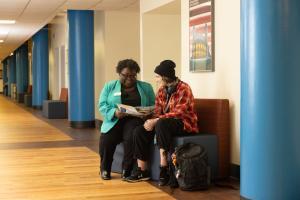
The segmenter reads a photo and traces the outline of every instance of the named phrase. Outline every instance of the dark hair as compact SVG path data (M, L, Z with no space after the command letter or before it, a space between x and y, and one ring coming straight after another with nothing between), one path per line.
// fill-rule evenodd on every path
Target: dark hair
M170 78L163 76L162 75L162 80L166 82L166 83L170 83L174 82L177 78L176 75L174 78Z
M132 59L125 59L120 61L119 60L117 67L116 66L116 71L117 73L121 73L121 72L124 68L128 68L132 71L134 71L138 73L140 72L140 68L137 62Z

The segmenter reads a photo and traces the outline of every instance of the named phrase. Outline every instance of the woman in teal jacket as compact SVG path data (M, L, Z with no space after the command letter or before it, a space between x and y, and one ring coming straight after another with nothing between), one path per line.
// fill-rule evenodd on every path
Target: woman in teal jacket
M132 168L134 162L133 157L133 134L132 134L136 127L143 125L144 121L143 119L137 117L129 116L119 110L116 104L124 104L132 106L153 106L155 103L155 95L152 86L148 83L136 80L137 75L140 71L139 65L131 59L120 60L116 68L116 71L119 75L119 80L116 80L106 83L100 95L98 106L100 112L103 117L103 122L101 126L101 133L99 145L99 152L101 160L100 166L102 179L107 180L111 179L110 172L116 145L123 141L124 147L124 157L122 165L123 169L122 174L122 178L125 179L130 176Z

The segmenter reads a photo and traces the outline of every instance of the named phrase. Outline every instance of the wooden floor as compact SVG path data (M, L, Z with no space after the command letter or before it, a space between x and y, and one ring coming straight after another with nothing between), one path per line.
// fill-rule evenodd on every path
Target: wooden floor
M104 181L99 178L99 165L98 146L99 134L96 129L87 129L83 130L69 128L67 120L51 120L45 119L41 116L41 112L16 103L0 94L0 199L11 200L15 199L22 200L42 200L47 199L51 200L60 199L68 200L87 199L178 199L191 199L232 200L239 199L239 191L235 190L213 187L209 191L191 192L183 192L178 189L172 191L167 187L159 188L155 182L128 183L121 181L119 174L113 174L111 181Z

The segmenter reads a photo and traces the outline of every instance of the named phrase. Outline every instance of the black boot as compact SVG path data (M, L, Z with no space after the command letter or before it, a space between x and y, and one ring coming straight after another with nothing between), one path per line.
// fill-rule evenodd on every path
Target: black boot
M168 166L160 166L160 171L159 182L159 186L164 186L168 184L170 177Z
M104 180L110 180L111 178L110 172L109 172L105 170L104 170L102 171L101 172L101 178Z
M172 188L177 188L179 187L175 174L175 167L171 161L169 164L169 180L168 185Z

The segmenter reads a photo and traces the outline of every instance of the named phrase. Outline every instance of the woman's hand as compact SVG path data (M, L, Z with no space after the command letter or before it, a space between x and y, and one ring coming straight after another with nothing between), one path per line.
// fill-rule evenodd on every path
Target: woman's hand
M121 119L125 117L126 115L127 117L127 114L122 112L121 111L117 109L115 112L114 116L115 114L115 118L116 117L119 119Z
M154 118L156 119L150 119L146 120L146 122L144 124L144 128L148 131L152 131L153 130L155 126L157 121L158 121L159 118Z

